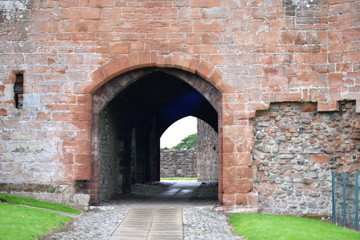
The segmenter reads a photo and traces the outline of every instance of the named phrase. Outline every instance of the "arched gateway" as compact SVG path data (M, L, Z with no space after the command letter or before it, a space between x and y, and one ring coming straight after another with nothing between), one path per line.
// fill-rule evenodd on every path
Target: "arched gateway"
M192 115L209 123L214 129L218 130L218 114L221 110L221 94L215 87L196 75L177 69L152 67L154 68L143 68L124 73L108 82L93 94L93 127L92 138L93 142L92 185L99 187L91 189L91 201L95 204L99 201L106 200L121 192L129 192L132 183L140 183L160 180L160 138L163 132L174 122L186 116Z
M114 60L96 71L92 75L94 81L91 87L92 96L92 171L90 185L91 203L96 204L100 201L108 199L117 193L130 191L131 183L159 180L160 174L160 150L159 139L163 132L174 122L188 115L195 116L207 122L216 130L221 126L221 92L212 84L199 76L207 77L215 71L214 67L206 62L201 63L196 59L189 59L182 55L173 56L167 59L150 53L151 54L134 55ZM134 59L141 63L135 64Z
M248 121L235 122L229 114L229 101L224 105L223 100L225 95L235 91L223 81L221 71L217 69L210 63L204 60L177 53L162 55L156 52L147 52L143 53L134 53L112 60L95 71L90 76L91 80L81 91L87 98L91 105L91 144L87 151L91 152L91 158L76 165L74 169L75 175L73 179L79 183L86 181L91 197L90 202L96 204L105 199L109 199L115 194L121 191L129 191L130 183L141 182L159 179L159 139L162 133L174 122L183 117L191 115L202 119L218 131L218 149L219 199L222 204L231 206L256 207L257 197L253 190L253 174L251 150L253 146L253 129Z

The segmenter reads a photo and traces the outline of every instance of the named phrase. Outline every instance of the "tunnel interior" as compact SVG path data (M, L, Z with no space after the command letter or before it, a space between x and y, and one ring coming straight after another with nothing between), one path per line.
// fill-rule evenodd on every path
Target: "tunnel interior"
M108 200L120 193L131 193L131 185L135 183L142 183L160 180L160 137L167 128L179 119L188 116L194 116L206 122L214 129L218 130L218 114L213 105L193 86L179 78L161 70L154 70L134 81L117 94L100 112L98 118L98 153L99 177L98 181L99 187L99 201Z

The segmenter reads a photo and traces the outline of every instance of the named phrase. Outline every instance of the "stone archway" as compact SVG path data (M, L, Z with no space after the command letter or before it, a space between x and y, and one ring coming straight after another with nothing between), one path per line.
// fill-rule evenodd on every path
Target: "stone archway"
M181 53L173 53L166 55L161 54L155 51L148 52L131 53L112 60L99 68L89 75L91 82L84 87L80 92L88 94L92 94L109 81L115 77L133 70L148 67L171 68L184 70L186 72L192 73L204 79L215 87L221 92L233 92L232 87L227 85L226 83L222 81L222 73L211 63L205 60L197 58Z
M194 90L191 94L195 94L199 99L203 97L202 110L194 111L190 108L181 109L180 114L175 114L171 119L167 119L165 122L159 121L156 123L161 126L154 133L150 133L150 137L153 141L146 144L156 144L151 148L159 149L158 139L169 124L187 115L194 115L204 120L217 129L221 126L221 112L222 102L221 92L215 87L201 77L190 72L174 68L146 67L126 72L105 82L101 81L92 85L97 87L93 94L93 106L92 115L93 119L92 142L93 153L92 162L92 174L90 187L91 201L94 205L101 200L110 197L111 193L104 193L104 186L107 184L105 179L101 177L101 129L102 119L101 115L107 106L116 99L122 99L118 96L125 92L139 81L146 82L142 80L155 75L176 79L179 83L179 89L188 87L187 91ZM140 176L139 180L156 180L153 175L155 170L151 170L149 174L137 170L137 174ZM157 157L158 152L150 152L146 157ZM134 139L135 135L128 136L127 143ZM156 115L156 118L164 118L164 113ZM213 76L216 70L211 69L209 75ZM131 181L135 178L133 175L125 181ZM151 132L153 130L144 128L143 130ZM124 180L122 180L121 184L124 186ZM124 173L124 167L120 167ZM221 180L221 176L219 176L219 183ZM210 111L212 107L215 111ZM219 188L219 193L223 190ZM118 191L122 189L113 189ZM165 105L163 108L169 107ZM126 155L130 153L122 153ZM219 160L219 165L222 163ZM221 175L221 170L218 174ZM138 128L136 131L140 131Z

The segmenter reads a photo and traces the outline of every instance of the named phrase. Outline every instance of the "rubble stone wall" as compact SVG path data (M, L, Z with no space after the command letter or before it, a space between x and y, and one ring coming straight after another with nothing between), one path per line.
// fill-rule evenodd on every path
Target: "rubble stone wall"
M197 127L198 128L197 147L197 170L198 168L197 175L198 181L218 181L218 137L217 133L210 125L203 121L199 119Z
M99 157L100 158L99 165L99 173L100 177L99 182L99 198L102 202L102 200L111 199L114 195L122 192L121 188L123 179L123 175L121 171L120 161L123 147L123 142L117 138L117 134L111 134L119 131L116 123L111 113L107 107L102 112L99 117L99 150L100 148Z
M182 150L178 151L166 150L162 150L160 154L160 178L182 177L186 177L195 178L197 177L197 155L195 150Z
M310 214L331 215L331 171L354 171L360 169L360 120L359 115L355 110L355 102L340 102L340 112L325 113L316 111L316 105L311 103L273 103L268 111L258 111L253 121L254 128L255 144L253 154L255 171L254 180L254 187L259 195L259 207L262 212L281 214Z

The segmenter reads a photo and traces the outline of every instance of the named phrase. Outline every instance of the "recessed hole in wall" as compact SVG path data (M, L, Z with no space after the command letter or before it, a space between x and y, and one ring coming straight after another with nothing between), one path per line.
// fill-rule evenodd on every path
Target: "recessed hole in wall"
M88 193L88 181L86 180L76 180L75 183L76 193Z
M24 73L22 72L17 72L19 73L15 73L14 94L15 106L15 107L19 109L22 109L23 107L23 100L24 86L23 88L24 82Z

